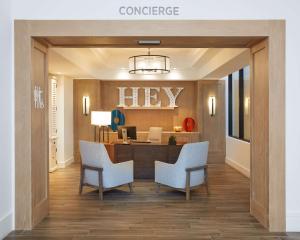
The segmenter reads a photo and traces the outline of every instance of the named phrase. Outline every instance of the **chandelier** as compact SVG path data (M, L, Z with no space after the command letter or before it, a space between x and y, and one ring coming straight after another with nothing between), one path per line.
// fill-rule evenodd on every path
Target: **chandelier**
M160 55L151 55L150 50L149 48L148 50L148 54L146 55L138 55L130 57L129 58L129 73L132 74L165 74L170 72L170 59L168 56Z

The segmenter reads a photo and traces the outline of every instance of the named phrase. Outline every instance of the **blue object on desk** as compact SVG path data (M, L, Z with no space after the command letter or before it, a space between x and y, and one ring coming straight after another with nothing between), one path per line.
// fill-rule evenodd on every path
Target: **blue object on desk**
M113 131L117 131L119 125L120 126L125 125L125 117L123 113L119 110L118 109L114 109L111 113L111 128Z

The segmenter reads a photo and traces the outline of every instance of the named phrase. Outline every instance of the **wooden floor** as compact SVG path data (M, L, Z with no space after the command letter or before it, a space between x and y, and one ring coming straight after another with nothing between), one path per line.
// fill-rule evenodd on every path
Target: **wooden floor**
M119 239L141 239L145 240L156 239L245 239L249 240L256 239L300 239L298 234L270 233L261 226L249 213L249 180L226 165L211 165L208 170L211 195L207 196L204 187L193 192L191 201L185 201L185 194L162 187L159 194L155 194L155 183L148 181L138 181L134 183L134 192L130 194L127 186L108 192L104 193L104 201L99 201L97 191L85 187L83 196L78 196L79 174L79 165L74 164L69 167L50 174L50 215L32 231L17 231L10 234L6 239Z

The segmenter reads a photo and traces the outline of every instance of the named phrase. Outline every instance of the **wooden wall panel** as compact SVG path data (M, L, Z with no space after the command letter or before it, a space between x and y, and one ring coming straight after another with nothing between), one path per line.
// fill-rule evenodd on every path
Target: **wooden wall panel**
M214 80L209 80L205 81L199 81L200 95L199 99L201 102L202 107L198 107L203 111L199 111L199 125L202 121L202 135L201 139L209 142L209 152L208 159L209 163L224 163L225 161L226 150L225 129L225 92L225 82L221 80L218 81ZM216 97L216 113L214 116L210 116L208 106L208 99L211 95Z
M204 107L202 102L203 100L203 90L201 81L197 81L195 87L196 94L195 97L196 98L195 109L196 114L195 118L197 126L198 131L202 133L203 131L203 107Z
M268 81L268 48L267 41L265 41L252 48L252 66L251 97L251 119L252 123L251 134L251 177L250 179L251 183L250 204L251 214L255 216L265 227L268 227L269 221L269 211L268 204L269 206L268 188L269 180L268 182L269 174L268 170L269 158L269 97L268 90L269 86ZM253 110L255 105L255 111Z
M31 200L32 196L31 171L31 120L32 92L31 73L32 61L31 57L32 53L31 37L27 35L28 31L28 27L27 24L21 24L15 23L15 45L20 47L16 47L14 52L15 70L15 78L16 80L15 89L15 162L16 166L15 171L15 228L18 229L27 230L32 228L32 205Z
M195 118L195 99L196 91L195 87L196 81L102 81L101 95L102 107L105 110L112 110L118 105L119 99L119 92L117 87L141 87L139 90L139 105L144 105L144 91L142 87L171 87L175 89L177 87L184 87L184 88L178 97L176 102L179 107L174 110L121 110L124 112L126 119L126 125L136 125L138 131L148 131L150 126L162 126L164 131L173 131L173 125L182 125L184 118L189 117ZM161 99L162 106L167 106L169 102L168 98L163 89L162 88L158 94L160 101ZM132 91L128 89L126 93L127 95L131 95ZM132 101L127 99L127 104L130 105ZM197 130L197 125L195 130Z
M80 161L79 144L79 140L83 140L94 141L95 128L91 124L91 114L85 116L82 111L82 100L83 96L90 96L90 112L93 111L100 110L101 106L100 90L101 88L101 81L95 80L74 80L74 85L73 89L74 93L73 95L74 103L73 108L74 106L74 161Z
M48 89L47 58L47 49L43 46L35 41L32 42L32 88L31 121L31 151L32 157L31 161L32 169L31 175L32 179L32 220L32 226L34 226L40 222L44 217L48 215L48 190L49 192L48 183L48 138ZM36 108L34 98L34 87L39 87L43 91L41 96L44 103L44 108Z

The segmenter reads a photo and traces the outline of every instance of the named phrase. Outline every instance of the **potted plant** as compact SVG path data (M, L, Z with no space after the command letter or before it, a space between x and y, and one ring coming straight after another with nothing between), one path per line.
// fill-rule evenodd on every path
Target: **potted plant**
M173 135L172 134L169 138L168 144L171 145L176 145L177 144L176 139L177 138Z

